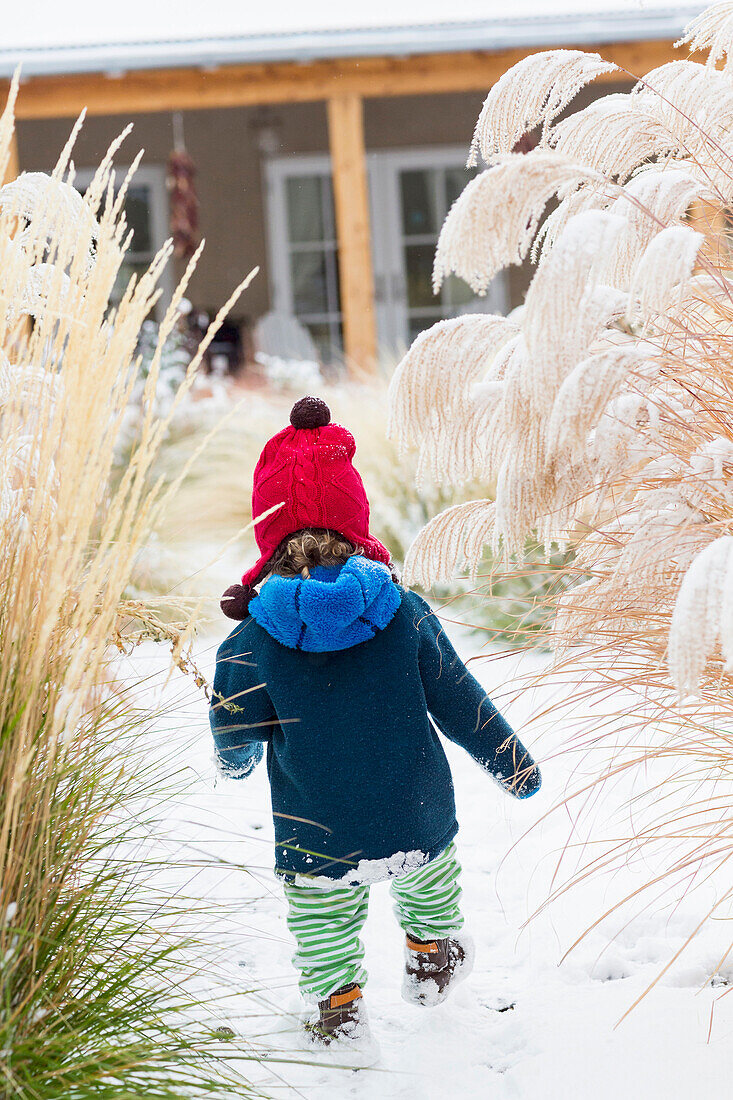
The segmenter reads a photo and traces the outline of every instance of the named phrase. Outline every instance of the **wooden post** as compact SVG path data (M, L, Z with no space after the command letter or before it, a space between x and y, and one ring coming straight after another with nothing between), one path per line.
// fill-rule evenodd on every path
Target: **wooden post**
M343 322L345 358L354 370L375 370L377 351L367 172L364 136L362 98L354 93L328 99L328 120L333 179L336 228L338 244L341 305Z

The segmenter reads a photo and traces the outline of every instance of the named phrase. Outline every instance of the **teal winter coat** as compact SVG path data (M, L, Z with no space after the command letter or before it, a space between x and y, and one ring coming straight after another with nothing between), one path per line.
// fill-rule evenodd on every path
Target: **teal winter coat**
M341 567L314 569L310 579L271 577L250 605L250 616L235 627L218 651L210 718L221 771L236 778L250 774L266 748L275 827L277 872L293 881L300 876L352 884L374 881L414 869L442 852L457 832L453 782L439 733L463 747L507 792L523 799L540 787L539 768L484 691L457 656L430 606L414 593L395 584L385 566L355 556Z

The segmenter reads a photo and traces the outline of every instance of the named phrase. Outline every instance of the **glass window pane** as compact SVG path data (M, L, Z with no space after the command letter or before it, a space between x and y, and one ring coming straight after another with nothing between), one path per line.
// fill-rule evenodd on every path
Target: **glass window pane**
M327 364L338 362L342 359L342 331L340 323L331 325L327 322L319 322L315 323L308 323L307 327L316 345L322 363Z
M418 316L420 317L409 316L408 321L408 338L410 344L423 331L429 328L434 324L444 319L445 315L444 310L433 314Z
M404 250L405 260L405 271L408 307L414 308L435 305L437 300L432 289L432 274L434 254L434 246L430 243L420 245L407 245Z
M131 259L128 254L118 271L112 291L110 295L110 300L113 305L118 305L126 290L130 280L135 275L139 279L144 274L148 267L148 260L142 260L136 261Z
M446 212L463 191L468 183L477 175L477 169L453 168L445 169L446 200L447 204Z
M442 297L444 301L454 308L464 306L474 301L477 296L470 286L461 279L453 275L449 275L443 283L442 292Z
M293 176L286 179L286 194L289 237L291 243L299 243L318 242L324 240L323 199L323 178L319 176Z
M328 240L335 240L336 236L332 180L331 175L321 177L322 197L322 206L324 210L324 237Z
M151 225L151 199L149 186L143 185L137 185L133 183L128 190L124 206L126 219L129 227L134 232L131 251L136 254L153 252Z
M341 309L340 294L339 269L338 249L332 248L325 251L326 261L327 285L328 313L340 313Z
M411 170L400 172L400 184L402 211L403 232L405 236L437 233L437 213L435 207L435 183L433 170Z
M290 259L294 310L296 314L323 313L329 312L329 303L326 260L326 253L321 249L291 253Z

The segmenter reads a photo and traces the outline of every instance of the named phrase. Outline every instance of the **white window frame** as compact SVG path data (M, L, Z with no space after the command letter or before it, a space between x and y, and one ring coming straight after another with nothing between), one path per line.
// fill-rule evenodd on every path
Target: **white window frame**
M151 251L142 253L136 252L134 236L128 256L134 262L145 261L154 257L170 236L168 196L165 167L152 165L137 168L131 182L134 185L143 185L149 188L151 198L150 213ZM173 261L169 261L161 275L158 283L163 293L154 311L159 319L171 301L174 287ZM76 171L73 184L84 192L89 187L96 172L94 168L81 168ZM114 178L120 182L126 178L129 167L116 165L114 169Z
M465 167L467 151L464 145L431 146L376 150L368 155L377 323L381 343L400 353L409 345L409 318L404 255L399 175L402 171ZM476 299L475 312L487 310L505 311L509 309L508 276L504 271L497 276L492 293L485 299ZM472 178L466 172L466 184ZM436 300L436 313L441 308Z
M270 297L271 308L276 312L296 318L290 262L291 244L288 237L288 221L286 187L288 179L298 176L332 176L329 154L299 155L269 158L265 166L265 178L266 196L265 207ZM336 344L335 329L342 324L342 313L340 309L329 309L323 313L308 315L308 322L330 325L332 343ZM324 238L323 244L327 247L331 242L331 238ZM339 243L334 235L332 243L336 249ZM335 291L338 298L339 289L336 285Z
M399 187L399 172L412 169L460 167L466 164L466 146L425 146L370 151L367 156L378 343L390 356L407 344L408 316ZM327 154L272 157L265 166L268 263L271 307L276 311L294 316L293 291L290 270L285 181L292 176L331 174L331 157ZM490 306L495 302L508 309L508 281L505 272L498 276L494 295L486 302ZM477 309L485 308L477 302Z

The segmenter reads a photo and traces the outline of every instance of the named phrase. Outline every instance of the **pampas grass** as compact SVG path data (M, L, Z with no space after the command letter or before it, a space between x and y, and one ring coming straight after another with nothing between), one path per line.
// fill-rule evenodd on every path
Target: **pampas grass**
M478 152L487 161L500 154L512 152L515 146L528 130L538 126L547 127L575 97L584 86L600 75L618 69L613 63L606 62L597 54L588 54L578 50L552 50L533 54L519 62L500 77L487 96L477 123L468 163L475 166Z
M495 553L518 554L535 532L549 549L606 524L611 493L620 572L613 583L627 583L629 571L644 563L645 572L687 568L692 539L701 551L721 533L710 517L712 481L700 467L705 446L728 442L720 391L724 364L705 374L713 361L712 342L728 341L730 295L723 239L713 246L703 227L687 224L695 203L722 206L731 184L718 185L733 163L719 119L733 93L728 74L687 60L668 64L647 75L628 98L628 113L640 104L666 136L650 152L648 128L635 143L624 129L625 156L637 156L632 167L602 175L590 133L583 140L572 115L554 126L545 104L565 104L576 80L593 77L599 63L596 55L566 57L561 50L553 63L546 53L526 59L492 91L480 133L493 117L499 133L514 133L503 112L527 126L544 126L538 149L507 157L503 137L496 148L486 133L479 144L490 162L484 177L471 182L446 219L436 254L436 280L450 271L464 276L479 290L500 265L523 257L538 229L540 214L553 188L561 198L538 247L539 261L520 314L511 320L465 317L420 335L395 374L392 385L390 430L402 453L415 446L421 467L441 469L444 481L460 485L475 470L497 486L495 507L479 516L472 503L430 523L408 556L408 576L423 581L435 568L443 582L457 566L475 567L487 542ZM691 30L696 46L714 37L717 52L724 48L726 23L722 9ZM678 688L688 690L698 679L679 673L675 658L672 671ZM514 206L506 212L503 176L511 180ZM565 151L569 133L575 134L572 161ZM716 119L714 135L697 119ZM491 248L478 247L485 233L494 237ZM623 108L616 94L610 98L613 112ZM537 97L532 74L544 89ZM730 457L719 449L718 465Z
M449 578L457 567L476 571L485 543L501 558L522 554L526 540L535 534L549 551L572 540L582 583L562 594L554 632L559 668L576 678L583 661L603 675L588 681L588 703L618 699L630 714L567 744L592 755L591 776L565 801L579 835L592 836L592 813L599 797L613 800L617 777L626 776L633 790L625 807L633 828L563 878L566 855L558 868L557 892L635 860L657 867L641 890L616 902L622 907L665 892L676 900L710 877L718 890L714 909L700 913L730 916L733 882L728 871L733 683L732 675L733 391L731 256L725 211L733 198L733 86L729 58L733 50L733 4L715 5L692 25L684 43L711 51L706 63L678 60L644 76L629 96L610 95L555 124L543 103L565 103L572 84L562 55L553 67L544 54L521 63L522 82L503 78L515 99L501 103L499 84L491 96L491 117L499 120L496 140L480 126L488 167L456 202L443 228L435 262L436 280L454 271L481 290L498 265L518 261L532 245L537 267L510 346L497 335L493 348L461 349L462 356L424 354L440 340L439 329L420 337L395 375L391 397L394 438L417 449L426 465L433 455L457 456L448 480L480 467L496 484L496 504L478 500L437 517L419 536L408 556L407 579ZM538 148L524 156L505 154L512 119L543 128ZM447 410L437 398L452 370L459 399ZM560 202L540 226L541 212L553 190ZM597 60L590 54L574 71L592 76ZM509 219L503 216L510 180L515 193ZM485 418L483 388L490 382L492 412ZM534 75L543 86L543 102L534 93Z
M110 308L110 295L130 241L122 210L127 179L115 197L111 163L119 141L110 149L83 198L74 190L70 159L77 126L51 175L26 174L0 188L0 655L0 1095L48 1100L139 1096L169 1098L219 1093L226 1073L212 1062L216 1050L172 949L157 927L142 865L135 856L140 837L150 826L150 800L165 794L146 749L145 719L116 683L110 664L111 647L133 645L141 630L166 635L184 664L182 633L171 633L145 609L121 601L138 551L164 505L163 485L150 481L150 471L167 426L152 411L160 348L149 370L140 435L120 479L111 484L115 445L137 375L135 352L141 326L160 295L159 278L172 250L167 243L141 278L130 282L117 309ZM16 83L0 123L0 179L8 167ZM193 268L191 264L161 327L161 343L174 322L176 308ZM189 388L197 363L195 359L177 399ZM247 1087L232 1070L228 1080L243 1092Z

